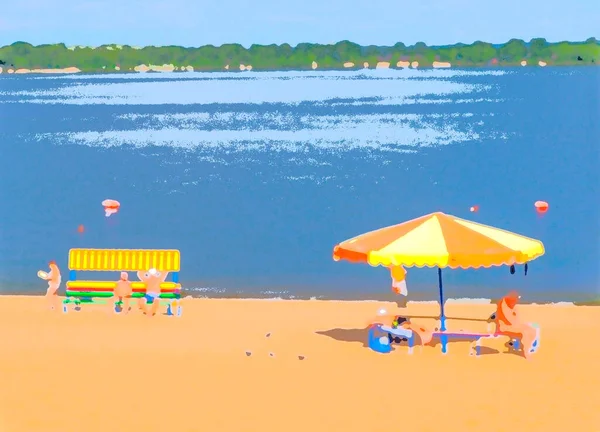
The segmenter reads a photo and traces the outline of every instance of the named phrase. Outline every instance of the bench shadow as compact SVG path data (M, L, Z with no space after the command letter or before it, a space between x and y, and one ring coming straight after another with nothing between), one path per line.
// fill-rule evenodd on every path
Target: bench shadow
M314 333L321 335L326 336L338 341L345 342L360 342L364 348L368 348L368 337L369 327L366 327L362 329L348 329L338 328L322 331L317 331Z
M500 351L491 347L481 346L480 348L479 355L481 355L500 354Z

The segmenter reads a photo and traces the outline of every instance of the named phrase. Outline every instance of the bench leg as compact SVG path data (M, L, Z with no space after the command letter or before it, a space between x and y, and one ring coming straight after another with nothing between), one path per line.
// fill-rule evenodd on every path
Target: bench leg
M408 340L408 353L411 354L413 353L414 341L415 340L414 331L413 334Z
M448 336L446 335L440 335L440 339L441 345L442 353L445 354L448 352Z

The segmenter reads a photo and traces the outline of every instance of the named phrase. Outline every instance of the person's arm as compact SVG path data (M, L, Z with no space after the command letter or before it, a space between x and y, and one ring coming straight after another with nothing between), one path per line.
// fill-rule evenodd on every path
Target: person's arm
M169 272L165 271L166 272L161 273L160 279L160 283L163 283L166 279L168 275Z

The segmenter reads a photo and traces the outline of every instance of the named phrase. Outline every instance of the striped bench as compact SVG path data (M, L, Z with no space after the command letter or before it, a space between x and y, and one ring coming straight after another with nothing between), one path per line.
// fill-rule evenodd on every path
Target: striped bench
M179 250L138 250L116 249L70 249L68 263L69 271L69 279L66 284L66 298L63 302L63 312L68 313L68 304L73 304L78 307L85 303L100 303L96 299L113 297L114 291L121 272L129 272L146 271L152 268L162 272L170 272L171 281L160 283L161 293L160 298L168 301L167 306L168 312L180 316L182 311L180 302L181 294L181 285L179 284L180 254ZM82 271L105 271L117 273L114 281L78 280L78 273ZM132 280L132 298L142 298L146 291L146 283Z

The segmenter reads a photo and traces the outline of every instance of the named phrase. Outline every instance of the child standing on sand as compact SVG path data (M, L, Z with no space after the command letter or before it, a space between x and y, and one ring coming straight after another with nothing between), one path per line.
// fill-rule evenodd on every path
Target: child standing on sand
M50 261L48 265L50 270L43 279L48 281L48 286L46 294L46 298L51 310L57 308L58 298L58 290L60 286L61 280L61 274L59 269L55 261Z
M116 284L114 292L114 300L113 307L116 313L116 307L118 302L121 301L121 309L122 313L127 314L129 311L129 304L132 293L132 288L131 283L128 278L128 272L121 272L120 280Z

